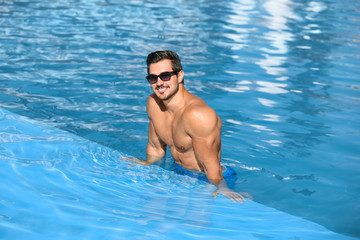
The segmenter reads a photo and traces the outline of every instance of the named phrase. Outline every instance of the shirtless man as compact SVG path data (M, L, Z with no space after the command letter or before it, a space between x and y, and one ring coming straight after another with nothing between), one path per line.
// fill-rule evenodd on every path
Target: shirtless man
M146 77L150 84L154 94L149 96L147 103L147 111L149 119L147 154L147 160L129 159L143 165L150 165L162 159L165 155L168 145L175 163L186 169L203 171L209 181L217 186L217 190L212 194L215 198L219 192L233 201L243 202L245 200L242 195L229 189L223 177L222 168L220 165L221 149L221 121L214 110L207 105L203 100L187 91L184 87L184 74L179 57L176 53L169 51L159 51L148 54L147 63L147 70L149 75Z

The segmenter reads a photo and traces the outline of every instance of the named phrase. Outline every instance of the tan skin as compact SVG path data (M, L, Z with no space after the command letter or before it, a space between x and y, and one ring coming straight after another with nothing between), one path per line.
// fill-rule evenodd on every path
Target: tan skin
M151 85L152 89L154 93L149 96L147 103L147 111L149 119L147 154L147 161L130 158L125 160L131 160L143 165L150 165L165 157L166 149L168 145L173 158L176 163L188 169L204 171L209 181L216 185L219 188L212 194L215 198L219 192L233 201L243 202L245 199L242 195L229 189L222 175L222 169L220 165L221 149L221 121L214 110L207 105L203 100L187 91L182 83L185 73L181 71L177 74L172 75L170 81L162 81L159 77L157 83ZM151 74L159 75L164 72L173 72L170 60L166 59L159 62L151 64L149 70Z

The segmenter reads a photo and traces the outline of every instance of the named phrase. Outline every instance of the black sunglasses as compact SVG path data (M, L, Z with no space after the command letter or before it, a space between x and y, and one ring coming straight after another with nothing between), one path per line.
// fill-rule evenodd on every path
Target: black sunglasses
M178 71L173 71L171 72L163 72L159 75L151 74L147 76L146 75L146 79L150 82L149 83L153 84L157 83L158 79L159 76L162 81L168 81L170 80L172 75L178 73Z

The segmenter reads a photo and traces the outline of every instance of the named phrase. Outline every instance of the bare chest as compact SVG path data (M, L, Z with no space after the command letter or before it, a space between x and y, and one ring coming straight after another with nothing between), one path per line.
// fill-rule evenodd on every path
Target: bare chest
M192 149L192 142L191 138L187 133L185 127L186 124L181 116L178 116L173 119L172 124L172 129L171 127L172 133L172 137L173 143L177 151L181 152L179 153L184 153Z
M168 115L164 115L162 119L155 125L155 129L158 135L162 141L168 145L174 158L178 159L182 157L180 156L192 149L192 142L190 136L186 132L185 127L185 123L180 115L175 116L173 117Z

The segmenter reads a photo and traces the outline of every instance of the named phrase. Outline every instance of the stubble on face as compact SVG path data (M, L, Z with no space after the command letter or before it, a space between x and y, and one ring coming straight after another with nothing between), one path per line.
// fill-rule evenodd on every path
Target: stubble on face
M159 99L165 101L170 99L175 95L179 88L178 78L177 75L172 75L170 80L168 81L162 81L159 77L157 83L151 85L153 91ZM159 62L151 64L150 67L150 74L154 74L158 75L162 73L163 72L173 72L172 67L171 60L166 59Z

